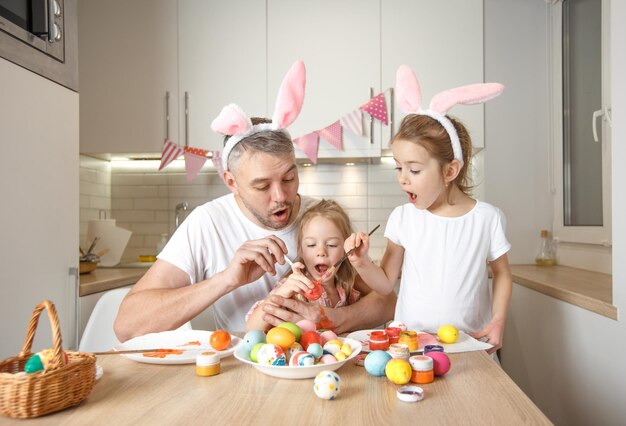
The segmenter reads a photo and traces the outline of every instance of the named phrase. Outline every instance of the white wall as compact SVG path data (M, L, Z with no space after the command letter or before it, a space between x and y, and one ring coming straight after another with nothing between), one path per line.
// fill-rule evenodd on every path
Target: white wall
M75 277L69 275L69 267L78 267L78 94L7 61L0 58L0 143L2 147L2 157L0 169L0 198L2 205L0 212L0 305L0 359L19 353L33 308L42 300L49 299L55 303L59 316L65 349L75 345ZM34 351L52 346L46 312L37 330Z
M487 136L488 148L486 152L487 198L504 209L508 216L509 234L514 247L512 257L516 262L531 261L540 227L550 228L552 203L548 191L549 184L547 158L546 114L545 59L545 3L541 1L503 0L486 0L486 71L488 80L512 81L503 97L501 108L487 106ZM520 286L515 285L501 358L504 369L555 424L572 425L611 425L624 424L626 413L623 397L626 393L626 327L623 320L614 321ZM626 31L622 23L626 20L626 6L625 2L613 1L612 18L613 183L613 255L615 259L626 259L626 195L618 182L626 182L626 173L620 161L626 157L626 88L623 79L626 74ZM614 305L623 310L626 305L626 264L613 261Z

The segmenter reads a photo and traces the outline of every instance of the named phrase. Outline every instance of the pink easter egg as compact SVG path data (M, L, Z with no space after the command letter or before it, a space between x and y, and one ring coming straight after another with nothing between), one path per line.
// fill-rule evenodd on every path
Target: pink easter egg
M334 356L329 354L326 354L321 357L320 356L319 362L323 364L331 364L337 362L337 360Z
M301 329L303 333L307 331L316 331L316 324L312 321L305 319L299 321L295 324Z
M443 376L449 371L451 366L451 362L449 358L446 353L442 352L429 352L424 355L433 359L433 371L436 376Z
M338 340L338 336L331 330L326 330L320 334L321 343L322 347L326 342L333 340Z

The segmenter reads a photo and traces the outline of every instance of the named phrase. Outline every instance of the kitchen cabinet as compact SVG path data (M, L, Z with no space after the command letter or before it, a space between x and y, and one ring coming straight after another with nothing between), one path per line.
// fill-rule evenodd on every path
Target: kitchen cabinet
M125 153L160 152L167 132L166 107L166 94L170 92L169 103L170 116L169 125L170 138L178 142L178 110L180 101L178 91L177 34L177 3L170 0L134 0L130 2L122 0L81 0L78 4L79 38L80 153Z
M383 88L392 87L395 83L395 77L398 66L405 63L413 69L420 83L423 101L426 108L434 95L444 90L459 86L483 82L483 0L448 0L444 2L425 0L381 0L381 74ZM462 120L468 129L475 147L484 147L484 109L482 105L456 106L449 113ZM394 104L395 130L397 131L404 115ZM387 134L383 136L383 148L387 148L391 137Z
M266 21L265 0L231 0L227 2L200 0L178 0L178 17L179 39L178 47L179 73L179 92L187 101L187 108L179 109L181 128L181 145L187 141L189 146L217 150L223 148L223 137L210 130L210 123L228 103L236 103L250 116L267 116Z
M271 109L283 76L295 60L302 59L307 67L307 84L304 105L300 116L289 128L292 137L296 138L332 124L342 116L356 109L370 99L370 87L377 95L380 91L380 0L354 0L344 1L322 0L318 1L268 0L267 16L268 28L268 92ZM360 137L346 130L342 131L344 151L340 151L321 138L318 153L318 158L363 157L380 157L381 139L381 123L375 119L370 140L369 116L363 119L368 136ZM298 149L298 157L305 155Z

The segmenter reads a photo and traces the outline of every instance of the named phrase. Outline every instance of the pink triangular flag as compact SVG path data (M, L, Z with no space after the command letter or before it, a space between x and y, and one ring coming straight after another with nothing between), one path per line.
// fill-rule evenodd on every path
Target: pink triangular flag
M341 117L340 122L343 127L348 129L353 133L359 136L364 136L363 125L363 115L361 110L357 109Z
M185 170L186 169L187 182L191 182L197 175L207 159L206 155L208 152L208 150L190 147L184 147Z
M366 112L371 116L381 121L383 124L388 125L388 120L386 104L385 100L384 91L371 99L365 104L360 107L360 109Z
M319 136L327 141L334 146L337 150L343 150L342 141L342 129L339 120L323 129L318 131Z
M160 171L175 159L183 153L183 149L173 142L169 140L165 140L164 143L162 153L161 162L160 166L158 170Z
M312 132L308 134L295 139L294 144L298 146L315 165L317 162L319 141L317 132Z
M213 164L216 169L218 176L223 180L224 180L223 171L224 171L222 163L221 155L221 151L219 150L215 150L217 151L211 151L212 155L212 162Z

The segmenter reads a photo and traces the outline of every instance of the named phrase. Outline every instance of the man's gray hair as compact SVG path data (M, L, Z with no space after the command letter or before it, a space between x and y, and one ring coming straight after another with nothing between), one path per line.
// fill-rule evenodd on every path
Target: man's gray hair
M240 158L245 151L250 153L261 152L269 154L276 154L280 155L294 153L294 146L289 133L282 128L277 130L267 130L256 133L242 140L234 146L227 160L228 164L228 170L235 171Z

